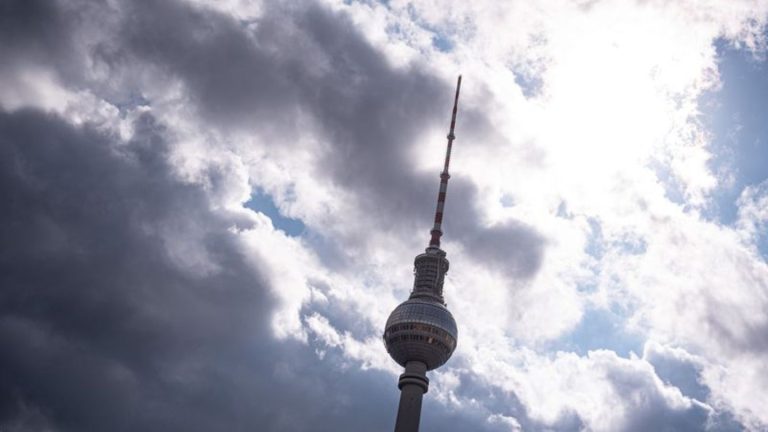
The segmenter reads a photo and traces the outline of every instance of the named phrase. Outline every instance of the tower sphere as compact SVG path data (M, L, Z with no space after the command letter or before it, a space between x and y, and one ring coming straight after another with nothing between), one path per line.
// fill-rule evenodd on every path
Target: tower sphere
M456 346L457 336L457 327L453 316L443 304L430 298L411 298L396 307L390 315L385 326L384 340L388 353L399 364L405 367L406 363L410 361L420 361L427 365L427 370L433 370L443 365L451 356Z

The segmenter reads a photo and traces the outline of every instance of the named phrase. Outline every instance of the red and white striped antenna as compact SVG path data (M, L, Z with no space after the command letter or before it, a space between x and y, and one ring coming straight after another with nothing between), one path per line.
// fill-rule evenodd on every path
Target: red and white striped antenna
M454 131L457 113L458 103L462 77L459 74L455 95L449 134L447 136L447 145L444 168L440 175L440 185L434 221L434 225L431 231L431 237L429 247L440 248L440 239L443 233L441 228L448 181L450 177L449 170L450 159L453 142L455 138Z

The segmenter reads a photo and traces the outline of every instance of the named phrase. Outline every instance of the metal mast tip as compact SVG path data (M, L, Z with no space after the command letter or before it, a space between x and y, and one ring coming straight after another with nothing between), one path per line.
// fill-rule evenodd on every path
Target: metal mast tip
M434 225L430 233L431 235L429 247L440 248L440 238L442 235L442 231L441 227L442 221L448 181L450 177L449 170L450 159L453 142L455 138L454 131L455 127L462 77L460 74L458 77L453 107L449 133L447 136L447 145L443 171L440 175L441 178L436 210L435 214Z

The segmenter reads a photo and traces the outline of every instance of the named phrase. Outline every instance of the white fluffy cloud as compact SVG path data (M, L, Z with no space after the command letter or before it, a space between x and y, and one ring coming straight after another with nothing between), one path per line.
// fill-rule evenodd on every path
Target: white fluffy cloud
M710 402L718 408L729 407L748 429L767 424L759 407L766 403L757 395L765 352L767 277L763 258L754 246L763 225L763 200L750 187L740 201L740 223L726 226L703 216L702 210L714 205L711 194L725 179L711 169L710 127L700 121L699 97L719 87L716 39L723 38L735 45L758 51L763 47L766 2L644 3L608 1L494 5L474 3L438 4L426 2L392 2L388 8L353 5L349 9L358 22L386 23L399 29L383 36L379 25L366 32L394 62L429 60L440 73L461 70L465 75L463 109L486 112L491 126L478 132L470 114L460 118L460 134L455 159L455 177L468 176L480 187L482 211L491 225L514 219L531 225L547 239L543 266L531 280L506 279L501 271L471 260L474 251L447 247L462 267L455 267L447 295L462 326L462 347L458 352L483 376L483 362L515 352L517 343L533 343L569 332L589 308L618 308L626 312L626 328L706 357L700 379L711 388ZM562 353L532 386L547 380L544 376L570 376L554 364L581 364L580 384L551 388L546 398L524 400L531 414L553 423L562 410L546 410L547 400L561 400L595 431L628 428L637 407L598 412L606 401L625 398L622 394L610 395L610 379L588 373L593 369L603 372L610 353L602 352L583 357ZM648 363L638 369L639 360L617 360L610 366L629 374L643 370L649 385L636 389L641 398L658 393L659 406L674 410L702 405L660 385ZM437 154L439 147L430 143L417 153L422 160ZM434 39L447 40L452 47L446 54L430 46ZM576 386L588 393L583 404L572 394ZM512 385L498 384L522 396L523 390ZM407 44L411 51L395 48Z

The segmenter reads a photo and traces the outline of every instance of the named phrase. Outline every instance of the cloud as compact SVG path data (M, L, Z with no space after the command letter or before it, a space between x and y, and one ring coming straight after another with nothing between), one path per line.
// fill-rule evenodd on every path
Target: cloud
M609 351L591 351L584 357L562 353L553 359L544 361L532 359L526 366L531 376L539 376L532 381L520 385L522 397L528 407L534 407L530 415L551 422L570 412L579 417L583 428L591 430L619 430L632 431L655 430L703 430L707 422L711 409L702 403L691 400L681 394L677 388L663 384L656 375L652 366L644 360L636 357L622 358ZM540 379L545 375L553 378L545 386Z
M27 2L13 1L3 3L2 23L0 23L0 36L5 42L2 49L4 54L14 58L15 62L8 62L4 63L5 68L17 66L19 60L27 58L46 58L57 57L56 53L71 47L71 24L68 17L60 4L42 1L31 1Z
M122 24L121 41L127 54L150 63L180 79L203 117L224 127L280 129L278 141L268 144L292 147L295 152L318 152L314 165L323 169L311 173L317 183L334 182L358 199L355 216L362 218L354 234L357 239L373 224L383 231L402 230L403 221L413 231L415 222L428 220L435 197L435 176L413 170L410 153L425 131L447 123L451 91L448 85L429 76L433 71L425 64L417 63L405 69L395 68L370 45L346 17L316 5L300 10L274 5L266 5L253 31L236 23L231 17L189 7L176 2L149 2L132 6ZM477 193L471 183L458 178L451 186L452 217L450 222L469 239L494 236L478 224L483 214L473 211ZM510 237L518 236L533 247L500 254L521 274L530 276L536 272L543 244L532 227L519 224L509 232ZM302 123L319 136L324 148L320 151L299 147L288 138L300 133L298 123ZM487 257L495 254L486 241L476 240L471 243L472 249L488 249ZM498 233L508 230L499 226L492 229ZM166 25L172 15L173 26Z
M312 348L302 343L274 340L271 316L283 299L271 291L279 245L272 244L269 262L251 242L270 241L259 216L218 206L219 195L234 187L227 178L235 176L238 168L221 162L209 165L190 183L182 166L174 165L179 144L171 139L174 125L159 122L150 109L130 106L117 135L102 123L75 126L56 115L33 110L2 113L3 145L3 188L12 204L4 214L4 287L2 306L4 346L14 346L14 352L4 356L3 427L19 429L49 428L54 430L115 429L120 425L151 430L206 430L223 427L232 430L260 425L267 430L306 430L310 425L325 424L329 430L390 428L391 410L380 410L380 403L395 407L395 383L389 375L353 372L361 381L338 380L340 398L318 405L320 394L336 386L327 380L343 372L330 362L319 362ZM66 113L71 104L84 103L65 86L63 90L71 99L57 108ZM432 419L434 427L461 420L451 414ZM371 392L371 398L349 398L348 393ZM57 76L51 85L66 83L66 78ZM439 406L431 409L437 414L445 409ZM40 102L32 97L27 104Z
M261 274L243 258L243 245L230 227L262 224L261 220L211 209L205 190L176 177L167 159L167 141L162 127L148 114L140 118L132 140L123 143L92 129L73 127L59 118L33 111L0 114L3 159L0 184L8 205L2 216L2 315L0 337L5 348L2 363L0 424L13 430L63 430L139 428L145 430L252 430L307 430L322 425L323 430L388 430L392 412L396 404L395 382L386 374L339 369L335 363L316 358L312 346L273 338L269 317L277 301ZM183 252L201 255L216 267L203 271L178 260L168 245L167 236L198 238L195 245L186 244Z
M462 334L453 360L433 374L422 421L424 430L761 430L768 421L761 413L765 352L765 267L761 257L764 196L761 185L743 191L738 222L726 226L705 216L723 179L709 167L715 151L697 114L699 96L718 87L715 40L722 37L760 51L765 6L748 2L658 3L580 2L434 5L428 2L350 3L329 1L306 4L176 1L10 1L0 7L0 52L6 60L0 68L0 191L8 204L1 216L0 340L7 348L0 357L0 427L15 430L136 429L389 430L394 417L397 372L380 343L380 330L389 311L410 290L410 258L426 246L456 71L465 73L443 242L452 262L445 293ZM550 349L596 312L611 311L617 335L630 334L646 342L643 358L576 344L583 355ZM268 216L245 207L256 191L274 202L280 215L302 222L305 231L292 238L275 229Z
M150 116L142 117L134 140L120 147L108 137L88 129L76 130L59 119L29 111L2 115L3 155L2 188L9 201L3 216L3 345L15 347L4 355L5 422L13 407L29 405L65 429L110 429L128 420L127 414L138 409L147 414L135 419L137 428L179 427L187 421L175 410L204 403L208 388L193 389L195 380L204 387L211 384L202 378L224 365L207 363L212 356L230 357L241 343L244 350L252 336L266 337L263 329L271 302L260 277L245 266L226 230L233 218L209 214L204 193L197 187L174 180L166 161L166 145L159 127ZM170 227L201 240L188 254L205 254L205 261L230 269L203 274L176 264L164 239ZM104 414L100 416L87 415L94 405ZM201 423L211 422L214 418L200 418ZM177 392L180 398L173 402L170 397Z

